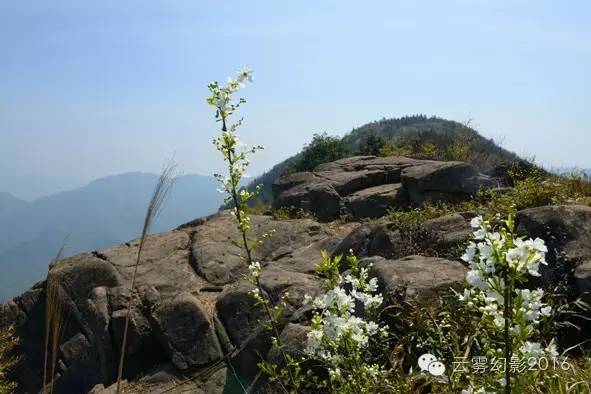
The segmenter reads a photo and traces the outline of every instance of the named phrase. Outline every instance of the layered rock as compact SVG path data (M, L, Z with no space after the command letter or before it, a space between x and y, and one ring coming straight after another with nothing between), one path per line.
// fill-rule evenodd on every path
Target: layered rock
M386 214L391 208L403 208L428 202L444 201L455 202L468 198L480 188L496 185L494 180L480 173L471 165L461 162L443 162L395 157L356 156L320 165L313 171L292 174L281 178L273 184L274 202L276 207L296 207L312 212L321 220L332 220L344 215L349 215L355 218L380 217Z
M169 233L154 235L147 238L138 272L131 310L128 311L128 288L132 275L138 248L138 241L90 253L85 253L61 260L50 267L49 278L60 285L65 324L58 357L59 373L56 383L56 392L88 392L96 385L110 386L114 382L126 315L130 314L130 326L124 375L131 379L137 375L164 374L163 370L172 370L181 375L213 366L225 367L228 353L238 376L245 381L253 378L260 357L265 355L270 346L268 334L259 332L258 320L264 317L248 293L251 288L241 280L246 267L237 244L240 239L233 216L227 211L190 224ZM287 318L301 308L306 294L313 295L319 292L319 285L312 273L323 249L331 251L341 242L351 225L327 226L308 219L279 221L263 216L252 216L253 235L273 234L253 253L264 267L260 282L270 298L276 300L285 292L289 292ZM23 295L0 307L0 326L16 325L17 333L24 341L19 350L27 357L14 372L23 392L38 392L41 386L43 363L43 339L45 312L45 283L41 283Z

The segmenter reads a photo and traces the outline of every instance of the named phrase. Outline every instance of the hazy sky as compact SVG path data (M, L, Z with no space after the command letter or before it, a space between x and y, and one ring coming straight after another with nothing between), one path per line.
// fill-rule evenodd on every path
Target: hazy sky
M591 117L588 109L591 96L591 3L587 1L440 1L242 1L2 0L0 6L0 190L27 197L73 187L97 177L131 171L158 171L166 159L174 155L183 172L208 174L221 166L211 142L217 128L205 101L207 81L224 78L244 64L254 69L256 81L243 92L249 100L242 113L247 118L241 132L246 143L263 143L267 149L253 158L252 174L257 174L299 150L315 131L341 134L375 119L421 113L462 121L470 119L484 136L504 139L504 147L533 157L544 165L591 167Z

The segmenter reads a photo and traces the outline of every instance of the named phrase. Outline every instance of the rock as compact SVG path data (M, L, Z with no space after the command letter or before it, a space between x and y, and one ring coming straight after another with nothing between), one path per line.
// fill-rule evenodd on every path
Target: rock
M311 175L309 183L298 184L284 192L280 193L278 197L274 199L274 205L276 208L287 207L296 207L312 213L319 219L325 221L338 217L341 213L341 203L340 196L331 184L325 179ZM285 181L289 184L295 183L289 178ZM273 190L280 190L285 187L282 186Z
M267 293L273 302L278 302L283 294L288 293L287 302L291 308L283 313L289 316L294 311L302 307L304 303L304 297L307 295L313 297L320 293L320 285L317 279L312 275L305 274L286 270L279 265L272 264L262 271L260 278L260 283Z
M460 162L442 162L395 157L356 156L320 165L312 172L290 174L277 180L273 185L274 203L275 208L288 207L300 208L312 212L320 221L329 221L348 214L354 218L382 217L392 208L407 207L409 203L418 204L428 201L460 201L475 193L481 187L491 187L496 183L488 177L480 174L471 165Z
M223 285L234 282L242 277L246 269L243 252L238 245L242 243L241 236L235 227L235 218L227 212L223 212L214 220L210 220L206 224L195 229L194 238L191 249L194 257L196 271L211 283L218 285ZM292 255L303 248L324 241L333 236L334 231L328 230L315 221L308 219L277 221L268 216L252 215L251 220L252 235L261 238L265 233L270 235L260 247L253 254L254 260L264 261L269 260L279 260Z
M546 259L549 264L540 266L541 278L535 283L547 288L553 287L560 282L567 284L571 291L570 297L585 297L586 281L586 267L578 268L591 260L591 207L572 205L563 206L544 206L523 210L517 213L516 218L518 234L534 238L538 237L544 240L549 250ZM572 277L574 270L576 277Z
M421 224L421 228L425 231L434 235L438 245L442 248L454 246L466 241L471 237L473 230L470 225L470 220L477 215L473 213L456 213L428 220Z
M591 207L572 205L565 205L561 206L544 206L523 210L517 213L516 218L518 225L517 230L522 234L526 234L530 237L541 237L554 250L550 250L549 256L551 260L556 258L556 250L563 253L566 258L575 265L581 262L591 259Z
M94 288L104 286L108 287L119 286L122 284L121 277L115 268L105 260L88 253L78 255L67 258L56 263L50 268L50 273L56 282L59 283L71 300L75 301L76 304L89 298L91 293Z
M166 364L147 374L137 381L131 382L126 380L122 381L122 393L129 394L160 393L181 394L189 393L202 394L223 394L228 378L226 368L219 368L211 373L207 374L201 379L195 379L181 374L171 366ZM110 386L106 387L102 384L96 385L88 394L116 394L117 390L117 384L115 383Z
M138 269L132 301L124 375L134 385L139 375L148 375L159 365L169 363L180 374L185 370L193 372L208 368L221 360L222 355L235 349L239 352L232 358L234 367L247 384L258 372L256 364L270 347L269 335L258 327L260 315L239 279L247 268L235 243L240 240L233 216L227 211L185 224L178 230L147 237ZM129 308L129 287L137 256L139 241L135 240L125 244L90 253L79 254L57 262L50 267L50 280L57 280L63 291L66 314L61 344L67 352L59 355L60 375L56 380L56 392L87 392L97 385L109 388L115 380L124 324ZM268 216L252 215L252 235L271 234L253 254L264 266L261 280L275 298L288 290L290 294L285 320L300 307L305 293L315 294L318 288L313 272L322 250L333 251L355 224L351 223L325 225L309 219L278 221ZM45 319L45 282L41 282L23 295L0 306L0 322L2 326L15 325L17 335L23 340L18 350L25 359L11 375L26 392L38 392L41 388L43 361L43 334ZM239 385L236 379L230 386Z
M159 333L161 344L166 350L175 366L181 370L208 365L222 357L221 348L211 323L199 300L190 294L179 294L175 299L162 303L153 313L153 318Z
M366 258L361 260L362 264L373 264L369 275L377 277L382 291L386 299L396 299L400 301L413 301L419 304L432 304L439 293L452 287L459 287L464 280L467 270L461 263L440 258L419 256L415 255L396 260L388 260L381 257Z
M390 209L408 206L409 203L406 191L401 184L386 184L378 186L370 187L351 194L344 198L344 204L348 213L357 218L377 218L386 215Z
M359 226L349 233L335 249L333 253L333 257L337 255L347 255L351 249L357 257L381 256L391 260L413 254L430 255L437 255L459 245L470 238L472 231L469 221L475 215L471 213L463 213L461 214L453 214L411 225L409 229L401 228L394 223L389 222L365 224Z
M578 265L575 269L574 273L574 277L577 289L578 296L584 300L589 303L591 300L591 261Z
M258 328L260 319L266 319L265 313L261 307L255 305L255 300L249 293L254 287L248 283L244 282L234 287L229 287L217 298L216 305L217 314L233 344L239 347L243 345L250 335L253 332Z
M290 323L285 327L281 333L280 338L284 350L289 354L293 356L300 357L304 355L304 350L306 347L308 333L311 329L308 327L303 325ZM270 362L279 366L284 366L285 362L280 352L276 348L272 348L269 352L267 359Z
M352 251L357 257L363 257L380 256L390 258L396 254L397 235L389 228L387 224L366 224L359 226L348 234L332 253L332 257L339 255L345 256Z
M427 202L445 201L454 202L460 201L465 199L476 191L479 177L478 171L472 166L466 163L460 162L435 162L431 161L418 165L406 168L402 171L401 178L402 184L408 192L408 195L411 202L418 205Z

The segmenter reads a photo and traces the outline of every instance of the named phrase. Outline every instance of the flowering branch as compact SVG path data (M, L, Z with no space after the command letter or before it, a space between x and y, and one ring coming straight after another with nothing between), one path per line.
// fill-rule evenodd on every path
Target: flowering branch
M284 350L281 343L278 325L283 309L277 305L273 305L270 300L262 296L263 290L259 278L261 270L260 263L253 260L252 250L262 241L257 240L251 245L248 239L248 233L251 225L250 218L247 213L247 202L259 192L259 185L253 193L243 189L239 190L239 184L249 164L248 155L262 149L262 145L249 148L239 142L237 130L242 123L242 118L235 124L228 124L229 117L238 109L240 105L246 102L244 98L240 98L237 102L233 101L233 95L238 90L243 87L245 82L252 82L252 70L244 68L239 70L235 78L229 78L227 86L222 86L217 82L213 82L208 85L211 94L206 101L216 109L216 120L222 122L221 133L213 142L217 149L223 156L227 163L228 175L214 174L222 186L221 192L228 195L223 201L232 206L238 229L241 233L242 243L249 272L245 277L256 287L251 293L254 297L258 305L262 305L269 319L268 323L262 322L263 327L271 330L273 334L272 341L284 359L287 372L287 377L294 391L299 385L299 381L296 377L297 371L292 371L294 363ZM271 373L275 371L263 362L259 365L266 372ZM263 238L271 234L263 234Z

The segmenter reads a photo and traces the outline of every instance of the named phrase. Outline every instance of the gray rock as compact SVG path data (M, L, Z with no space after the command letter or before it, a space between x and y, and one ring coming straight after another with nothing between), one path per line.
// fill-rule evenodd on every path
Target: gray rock
M290 324L285 327L281 333L280 338L283 348L287 354L298 357L303 356L307 341L307 337L310 327L298 324ZM280 352L276 348L272 348L269 352L267 359L270 362L279 366L284 366L285 362Z
M418 256L414 255L395 260L388 260L381 257L366 258L360 261L364 264L372 263L371 275L377 277L382 292L387 299L395 299L399 301L412 301L421 304L432 304L440 292L453 287L459 287L464 281L467 270L461 263L439 258Z
M432 219L426 221L421 224L422 229L434 235L438 245L444 248L456 245L466 241L471 237L473 230L470 225L470 219L477 215L476 214L470 213L455 213L438 218Z
M425 202L446 201L454 202L463 200L475 192L479 172L472 166L466 163L460 162L444 162L426 161L422 164L406 168L402 171L401 178L401 182L408 192L410 201L416 204L421 204Z
M591 261L579 265L575 268L574 275L578 296L587 302L591 302Z
M278 302L283 294L288 293L287 301L292 310L286 310L284 314L289 315L294 311L302 307L304 303L304 299L305 295L314 296L320 293L320 285L318 280L312 275L296 272L289 271L277 264L271 264L262 271L260 278L261 285L265 290L273 302Z
M260 306L256 306L254 298L249 293L254 287L248 283L244 282L235 286L229 287L217 298L216 305L217 314L233 344L239 347L243 345L248 338L259 326L259 320L267 318L264 311Z
M409 206L409 203L418 204L428 201L460 201L475 193L481 187L490 187L496 185L489 177L480 174L471 165L460 162L442 162L395 157L356 156L320 165L312 172L291 174L278 180L273 184L274 207L290 207L301 208L314 213L319 220L329 221L344 215L350 215L354 218L381 217L392 208Z
M357 218L377 218L386 215L388 211L394 208L401 208L409 205L407 194L405 189L399 184L385 184L364 189L349 195L344 198L344 204L348 213Z
M345 256L352 251L357 257L363 257L380 256L390 258L396 254L396 246L399 237L391 230L387 224L364 224L357 227L346 236L343 240L336 248L332 254L332 257L339 255Z
M530 237L540 237L551 247L550 261L556 258L555 251L559 252L574 265L591 259L591 206L564 205L562 206L545 206L527 209L518 212L516 218L518 225L517 231L522 234L526 234Z
M153 313L154 322L159 332L161 344L166 350L175 366L181 370L185 370L189 368L205 366L221 358L222 354L220 346L211 323L199 300L190 294L179 294L175 299L162 303Z

